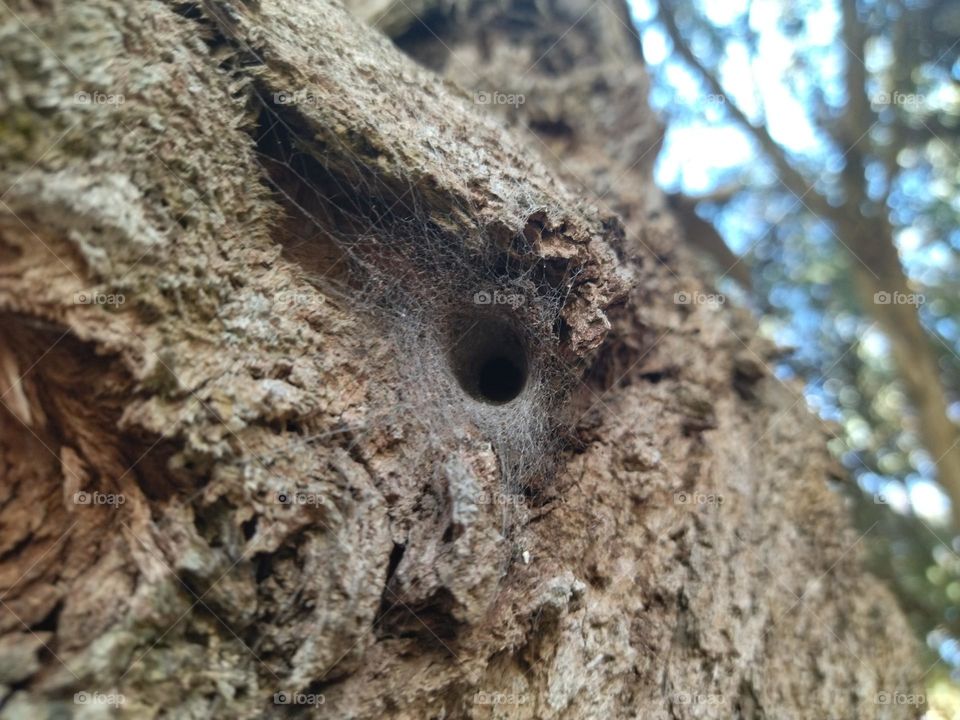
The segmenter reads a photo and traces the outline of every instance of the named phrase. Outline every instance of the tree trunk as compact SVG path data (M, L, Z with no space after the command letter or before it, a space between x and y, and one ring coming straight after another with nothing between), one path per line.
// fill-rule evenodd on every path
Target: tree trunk
M0 473L0 683L3 718L77 716L424 718L908 718L921 680L913 637L889 592L860 567L864 538L850 530L825 447L825 433L805 410L799 387L779 383L749 316L721 302L705 303L679 233L650 177L661 131L646 104L647 80L624 6L586 3L425 3L357 7L421 61L458 81L442 81L332 2L214 0L202 4L95 0L82 4L20 0L0 10ZM507 110L508 128L486 111Z

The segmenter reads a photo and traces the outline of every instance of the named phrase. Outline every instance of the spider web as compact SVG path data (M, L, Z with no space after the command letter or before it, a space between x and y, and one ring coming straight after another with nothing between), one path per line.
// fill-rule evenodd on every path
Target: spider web
M478 223L479 209L452 192L438 191L427 178L389 175L363 161L344 141L316 136L290 105L277 105L262 88L253 87L253 100L261 107L257 153L288 220L286 254L301 266L305 278L319 293L362 317L373 336L387 341L393 349L391 402L373 404L361 434L399 425L416 428L404 433L425 475L444 488L456 472L447 461L453 452L464 458L485 442L499 462L501 492L510 496L535 495L549 474L563 442L563 409L577 372L561 360L562 311L579 269L549 267L523 232ZM471 396L458 374L456 355L470 354L473 342L497 342L493 339L471 340L473 329L492 322L516 339L524 355L527 377L521 393L509 402L493 403ZM508 226L522 229L544 209L530 206ZM503 504L504 535L509 531L511 509Z

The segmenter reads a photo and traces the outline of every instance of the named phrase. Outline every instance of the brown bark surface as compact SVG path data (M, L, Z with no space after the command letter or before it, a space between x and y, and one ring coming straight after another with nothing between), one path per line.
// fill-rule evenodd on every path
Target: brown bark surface
M623 6L581 3L361 6L440 79L332 2L66 3L20 0L0 10L0 682L5 719L61 716L439 718L908 718L917 707L878 702L878 695L917 692L916 642L888 591L860 568L863 538L850 531L820 428L795 387L778 382L750 317L734 308L675 301L675 294L704 292L650 174L661 131L646 105L646 75ZM460 386L491 325L516 338L530 374L522 394L505 406L479 402ZM496 120L472 93L524 94L525 103ZM476 304L475 294L499 289L520 298L509 306ZM293 704L276 704L276 693L301 693ZM77 298L115 296L106 306Z

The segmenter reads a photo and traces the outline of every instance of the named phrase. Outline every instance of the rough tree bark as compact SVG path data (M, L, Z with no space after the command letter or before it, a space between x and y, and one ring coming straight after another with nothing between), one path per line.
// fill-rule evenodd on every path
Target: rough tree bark
M647 77L624 8L604 2L357 5L421 62L455 79L442 81L333 2L212 0L204 4L97 0L81 4L19 0L0 9L0 429L0 676L3 718L118 714L132 717L907 718L917 707L877 702L878 693L910 694L920 679L912 635L888 591L860 568L862 538L849 529L821 429L806 411L797 386L784 386L768 370L773 351L756 336L751 318L733 308L675 302L675 293L698 291L694 263L650 178L660 131L646 104ZM529 380L518 398L502 406L469 397L472 357L511 333ZM500 121L478 106L473 91L526 96ZM477 306L473 294L503 286L525 301ZM292 704L277 704L276 693L300 693Z

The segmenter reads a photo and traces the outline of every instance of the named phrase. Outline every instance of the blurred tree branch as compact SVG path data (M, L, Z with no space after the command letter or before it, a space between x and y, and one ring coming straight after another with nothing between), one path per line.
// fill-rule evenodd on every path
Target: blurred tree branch
M754 138L770 161L774 164L781 182L792 192L804 201L815 213L822 214L830 212L832 208L823 196L818 193L801 173L794 168L785 151L771 136L766 126L753 124L742 109L727 94L725 89L717 77L693 52L680 31L668 2L659 1L659 16L663 23L678 55L700 75L712 93L725 98L724 106L732 117Z
M724 203L729 201L739 188L733 188L720 193L713 193L708 196L699 196L693 197L678 193L669 194L667 198L670 206L682 224L686 240L711 256L720 268L720 272L734 278L745 288L752 289L752 280L749 269L727 245L713 223L700 217L696 211L697 205L702 202Z
M845 152L842 172L843 202L834 204L814 188L816 179L811 180L798 169L785 148L775 141L765 125L756 125L726 93L717 73L696 56L680 29L670 2L660 0L659 16L678 56L699 74L711 93L726 97L724 105L732 119L753 137L777 171L779 179L810 211L827 225L847 254L857 301L864 315L876 321L890 341L892 354L904 389L917 417L921 439L937 466L937 479L951 499L954 523L960 527L960 429L949 419L945 388L941 379L937 353L920 318L917 304L890 300L912 296L912 289L901 263L885 208L890 180L881 199L870 198L865 186L866 154L856 147L866 139L877 120L866 91L867 71L862 59L868 36L858 17L855 0L843 0L841 38L847 50L846 91L849 102L846 115L840 123L817 123ZM895 57L893 63L897 73L907 72ZM901 29L897 46L905 47L905 31Z

